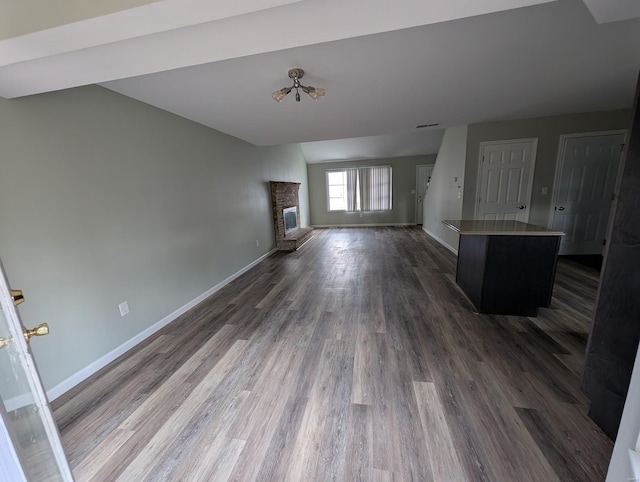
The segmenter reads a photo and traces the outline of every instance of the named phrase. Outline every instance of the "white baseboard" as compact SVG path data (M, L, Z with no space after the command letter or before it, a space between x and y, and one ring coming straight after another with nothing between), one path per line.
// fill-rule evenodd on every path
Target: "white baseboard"
M346 228L369 227L394 227L415 226L415 223L371 223L369 224L341 224L319 225L314 225L311 227L318 228Z
M89 377L155 333L162 328L206 299L261 262L277 250L273 249L197 297L186 304L152 325L140 333L111 351L77 372L47 391L47 396L50 401L54 400Z
M5 400L4 404L7 412L9 412L33 404L33 397L29 394L24 394Z
M450 251L457 256L458 254L458 250L447 243L436 235L430 231L428 230L423 226L423 231L427 232L426 233L437 241L444 247Z

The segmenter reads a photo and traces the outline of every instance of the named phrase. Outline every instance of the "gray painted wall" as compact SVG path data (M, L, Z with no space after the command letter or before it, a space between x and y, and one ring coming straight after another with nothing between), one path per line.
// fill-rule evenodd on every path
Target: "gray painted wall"
M310 224L316 226L328 226L366 224L415 224L415 194L410 193L416 189L416 166L421 165L434 164L436 155L423 155L392 158L387 158L312 164L308 165L309 198L310 206ZM332 169L348 167L371 166L388 165L392 166L393 198L393 204L391 212L356 213L336 212L328 212L325 171Z
M464 184L465 161L467 140L467 126L446 129L433 171L430 184L425 199L423 229L451 250L457 253L458 245L458 234L443 225L440 221L448 219L460 219L462 212L462 191Z
M631 119L631 110L619 110L615 111L576 114L511 121L482 123L469 125L467 145L463 210L463 219L474 219L478 163L480 152L480 142L538 137L538 141L529 223L547 226L553 197L553 187L560 135L564 134L583 133L623 129L628 129ZM548 195L542 195L541 191L543 187L548 187Z
M51 335L33 340L32 346L46 389L51 388L275 248L268 180L300 182L301 225L308 226L307 166L299 146L258 147L100 87L92 86L14 100L0 99L0 167L0 254L13 287L23 289L27 300L19 309L26 326L48 321ZM128 300L131 314L120 318L118 303Z

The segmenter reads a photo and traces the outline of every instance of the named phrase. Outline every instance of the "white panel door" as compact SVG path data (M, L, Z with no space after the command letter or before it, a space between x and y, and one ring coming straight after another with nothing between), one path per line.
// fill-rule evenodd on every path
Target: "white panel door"
M536 147L536 139L525 140L481 143L481 154L479 170L478 197L476 208L476 218L483 220L514 220L527 222L529 217L529 205L531 194Z
M32 356L26 340L32 336L46 334L49 330L43 325L31 330L24 330L14 303L17 293L11 293L0 262L0 461L0 480L14 482L29 481L67 482L73 480L54 420Z
M562 237L559 254L602 254L620 159L625 135L620 133L609 135L578 136L566 137L562 140L555 206L552 225L552 229L564 231L566 235Z
M416 194L416 224L421 225L423 224L423 217L424 201L430 181L433 169L433 165L422 165L417 167Z

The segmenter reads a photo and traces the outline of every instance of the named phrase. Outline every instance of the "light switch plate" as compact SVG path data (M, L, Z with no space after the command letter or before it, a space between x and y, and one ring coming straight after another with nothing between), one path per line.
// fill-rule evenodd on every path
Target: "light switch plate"
M129 314L129 308L128 303L126 300L118 305L121 317L125 316L125 315Z

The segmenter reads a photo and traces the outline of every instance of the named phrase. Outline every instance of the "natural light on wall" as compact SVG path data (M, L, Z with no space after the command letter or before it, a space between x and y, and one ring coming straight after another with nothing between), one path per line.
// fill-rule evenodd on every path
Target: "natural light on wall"
M344 211L348 212L365 211L388 211L392 209L392 166L377 166L371 167L348 168L339 170L326 170L328 211Z

